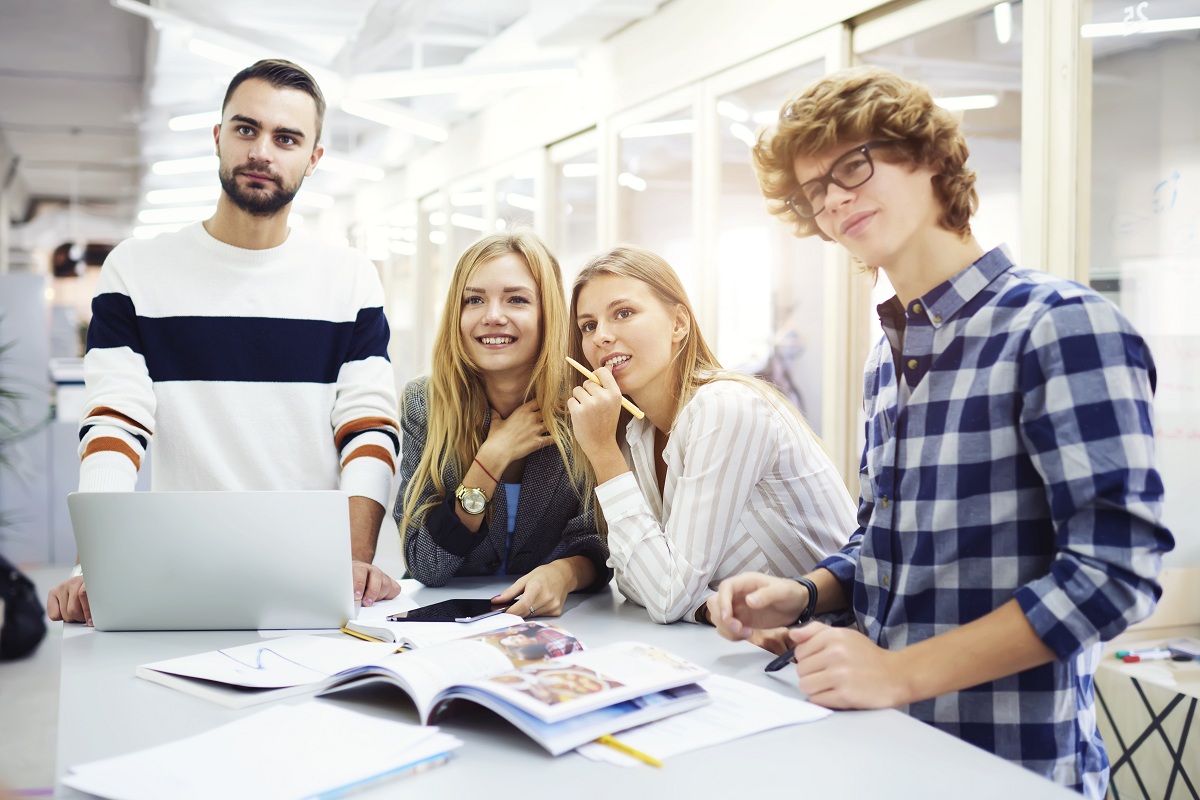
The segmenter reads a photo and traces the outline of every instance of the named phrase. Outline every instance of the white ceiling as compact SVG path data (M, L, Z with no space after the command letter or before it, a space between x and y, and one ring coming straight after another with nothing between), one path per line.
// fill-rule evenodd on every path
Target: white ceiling
M583 49L656 10L661 0L159 0L0 0L0 180L12 171L9 196L18 245L34 246L22 232L68 239L122 238L134 223L149 189L215 187L214 169L172 177L152 173L151 165L158 160L212 155L211 124L189 131L170 131L167 121L177 115L218 111L226 85L237 69L261 57L287 57L314 71L330 102L323 137L328 154L390 170L435 142L341 110L343 98L362 98L421 122L451 129L520 83L517 77L485 86L481 81L521 69L540 68L543 79L570 69ZM353 192L364 180L320 169L304 186L309 193L337 197ZM423 94L430 79L473 76L469 90ZM58 231L64 211L69 211L71 231Z

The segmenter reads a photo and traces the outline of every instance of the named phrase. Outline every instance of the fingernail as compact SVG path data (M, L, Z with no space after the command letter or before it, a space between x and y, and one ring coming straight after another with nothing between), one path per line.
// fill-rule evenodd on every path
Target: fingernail
M492 597L491 600L494 601L498 600L501 596L499 594Z
M356 590L355 595L355 599L357 600L361 600L362 598L362 592Z
M369 599L365 599L362 601L362 605L367 606L373 605L373 601Z

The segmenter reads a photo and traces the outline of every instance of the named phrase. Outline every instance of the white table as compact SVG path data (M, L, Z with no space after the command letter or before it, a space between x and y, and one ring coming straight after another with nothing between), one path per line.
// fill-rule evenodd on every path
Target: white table
M1037 776L896 711L842 712L815 723L788 727L672 758L660 769L640 765L628 768L592 762L572 752L554 759L510 725L482 710L469 710L443 722L443 728L466 742L445 766L361 793L360 797L500 798L560 797L567 798L736 798L753 794L821 798L996 798L1000 800L1078 797ZM126 633L94 632L64 637L57 766L59 778L70 765L121 754L198 733L262 709L263 705L235 711L133 676L137 664L258 641L255 631ZM762 672L771 655L751 645L724 641L712 629L684 623L664 626L651 623L644 609L625 601L614 589L595 596L572 596L559 623L592 647L624 638L655 643L714 671L787 693L792 689ZM415 711L401 693L378 686L319 702L349 702L357 709L416 722ZM423 604L455 596L489 597L502 587L500 582L468 579L444 589L431 589L407 580L402 585ZM58 783L56 797L84 797Z

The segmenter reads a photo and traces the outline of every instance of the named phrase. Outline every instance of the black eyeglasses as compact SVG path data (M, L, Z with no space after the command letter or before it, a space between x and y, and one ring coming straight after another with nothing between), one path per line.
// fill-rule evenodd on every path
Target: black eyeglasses
M804 219L813 219L824 210L828 186L832 183L848 191L864 184L873 176L874 166L870 150L890 143L874 141L855 148L838 157L827 172L822 177L803 183L795 194L784 202L798 216Z

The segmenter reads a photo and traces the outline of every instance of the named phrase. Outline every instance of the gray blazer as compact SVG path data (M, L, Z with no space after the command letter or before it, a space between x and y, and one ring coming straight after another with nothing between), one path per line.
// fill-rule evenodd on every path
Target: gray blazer
M558 559L580 554L592 560L597 579L582 591L597 591L610 581L613 571L607 566L608 550L597 532L591 509L585 510L557 448L549 446L530 454L526 459L506 574L518 576ZM453 492L460 482L461 477L449 470L442 476L449 495L428 511L421 525L408 528L404 546L407 575L429 586L444 586L452 577L494 575L502 564L507 533L507 499L504 491L497 489L490 504L491 519L488 528L473 533L456 517ZM424 452L428 427L427 376L410 381L403 393L401 482L393 513L399 528L402 522L405 493ZM435 496L433 482L427 482L421 492L421 503Z

